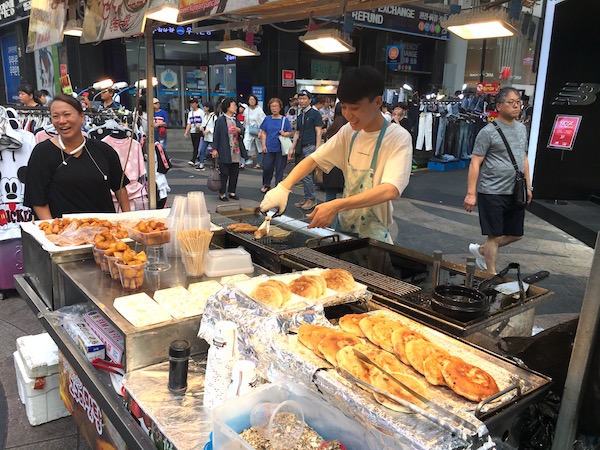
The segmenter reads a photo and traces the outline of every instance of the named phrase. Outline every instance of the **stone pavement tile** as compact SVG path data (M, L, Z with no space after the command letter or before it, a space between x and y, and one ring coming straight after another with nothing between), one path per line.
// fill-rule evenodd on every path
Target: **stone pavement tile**
M6 449L17 448L33 448L29 446L49 441L56 441L61 440L67 437L74 437L77 433L77 428L72 418L68 417L57 420L36 426L31 426L27 418L25 407L21 402L18 395L7 396L8 410L9 408L8 432L6 442ZM54 447L65 449L69 448L66 444L62 447Z
M14 366L14 362L12 353L10 354L12 355L0 358L0 379L2 382L2 386L4 390L7 397L14 395L18 395L18 390L16 378L16 371ZM12 350L13 354L16 348Z

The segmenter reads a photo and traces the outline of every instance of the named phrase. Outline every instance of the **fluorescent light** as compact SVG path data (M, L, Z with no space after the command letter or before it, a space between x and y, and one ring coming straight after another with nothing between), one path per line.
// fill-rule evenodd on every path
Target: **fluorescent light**
M113 80L109 79L105 79L97 82L92 85L93 89L96 90L102 90L110 88L114 85Z
M411 86L407 84L404 84L403 87L403 89L408 90L413 90Z
M162 6L149 10L146 14L146 19L150 19L154 20L158 22L162 22L174 24L181 24L177 20L178 15L179 11L178 7L170 4L163 4Z
M73 36L77 37L81 37L83 32L82 28L82 24L80 20L74 19L76 20L69 20L66 24L63 33L65 35Z
M187 44L191 45L200 44L200 42L198 41L188 40L184 40L180 42L183 44Z
M468 86L467 83L465 83L462 85L462 89L460 90L464 91Z
M222 42L216 46L216 49L229 54L233 55L237 57L254 56L260 56L261 53L253 46L252 47L248 45L242 40L237 39L235 40L227 40Z
M446 28L451 32L464 39L480 39L506 37L512 36L518 32L516 28L511 24L507 14L501 10L486 10L486 11L462 13L450 16L446 21L441 23L442 27Z
M353 53L355 50L350 39L346 40L338 30L328 29L323 30L310 30L304 35L299 37L300 41L310 46L321 53Z

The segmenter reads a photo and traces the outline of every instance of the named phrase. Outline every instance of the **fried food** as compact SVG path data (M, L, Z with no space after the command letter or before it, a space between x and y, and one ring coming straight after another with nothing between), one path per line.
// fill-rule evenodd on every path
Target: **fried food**
M394 330L392 334L392 340L393 352L404 364L410 365L410 363L406 356L405 346L407 342L411 340L420 339L427 340L423 335L415 331L410 328L405 326L401 326L401 327Z
M381 349L380 348L368 343L361 343L353 347L362 353L379 366L391 373L408 373L407 367L403 364L391 353Z
M459 358L454 358L442 368L442 373L447 386L456 393L472 401L478 402L491 396L500 391L493 377L482 369L466 362Z
M317 347L320 353L324 355L325 359L333 365L337 365L336 356L338 351L344 347L357 345L363 342L355 335L351 333L340 331L336 331L336 332L328 334L319 342Z
M454 358L447 352L441 349L437 348L423 361L423 374L428 382L433 385L445 386L446 384L442 371L443 367L447 364Z
M254 239L258 240L264 237L268 234L267 231L266 227L262 228L258 228L253 234Z
M405 349L406 357L412 367L421 374L424 374L423 364L425 359L438 348L424 339L413 339L415 340L410 340L405 343Z
M350 332L360 337L366 337L364 333L361 329L359 325L359 321L364 318L369 316L366 314L347 314L339 319L339 324L340 328L345 331Z
M165 224L165 222L156 220L140 220L135 226L130 229L130 237L138 242L148 246L164 244L170 242L170 232Z
M311 335L310 340L310 347L318 357L325 359L325 355L320 351L319 346L320 342L327 336L337 332L335 329L326 327L323 329L314 330Z
M327 287L333 290L341 292L348 292L354 290L355 286L355 282L354 278L350 272L346 270L342 269L330 269L325 271L320 275L325 279Z
M337 366L345 370L355 377L367 383L370 383L371 372L378 369L373 366L362 361L355 355L352 347L348 346L339 350L336 355Z
M288 285L291 291L296 294L301 296L307 298L315 299L321 297L322 293L322 287L320 283L312 276L303 275L291 281Z
M252 298L264 304L278 308L284 305L291 297L291 292L288 286L283 282L276 280L267 280L267 281L260 283L254 290L251 295Z
M235 223L227 226L227 229L233 232L238 233L252 233L258 230L257 226L246 223Z
M298 330L298 339L303 345L312 350L311 341L311 336L313 332L317 330L322 329L332 330L331 328L323 326L308 324L301 324Z
M39 223L38 228L43 231L46 237L52 242L59 246L73 246L94 243L94 237L104 228L113 236L118 239L126 238L128 235L127 230L120 225L109 221L95 218L74 219L68 218L58 218L48 222L43 222Z
M393 352L394 350L392 343L392 335L393 331L403 326L397 321L383 318L375 319L375 323L372 329L371 336L371 341L386 351Z
M370 379L370 383L374 386L382 390L413 404L422 407L426 406L422 402L403 388L389 376L376 369L371 372ZM394 377L399 379L399 381L411 388L422 395L426 392L426 387L423 382L414 376L407 374L394 374ZM378 402L389 409L402 412L407 412L407 408L384 395L374 392L374 397Z

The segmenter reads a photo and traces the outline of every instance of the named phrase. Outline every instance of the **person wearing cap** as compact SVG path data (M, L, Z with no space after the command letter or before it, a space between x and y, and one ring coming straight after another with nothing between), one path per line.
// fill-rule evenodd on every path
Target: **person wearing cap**
M118 111L122 106L115 102L113 98L114 94L114 91L111 87L100 92L100 100L101 98L100 110L112 109Z
M155 141L159 142L163 148L166 154L167 138L168 116L166 112L160 108L160 102L158 98L153 98L154 118L155 137Z
M307 217L312 219L309 228L321 228L330 226L337 216L339 223L335 229L341 232L363 238L367 237L390 243L394 243L388 228L393 222L393 200L398 198L408 184L410 177L412 153L412 141L410 133L402 127L388 124L380 110L385 80L381 73L369 65L347 69L340 79L337 94L342 106L342 113L349 122L314 152L300 162L281 183L267 192L260 206L261 211L277 210L280 214L285 211L289 195L294 184L318 167L328 174L336 166L344 173L344 196L318 205Z
M200 140L202 136L205 114L203 109L199 107L199 100L193 97L188 101L191 108L189 113L186 127L184 133L184 138L190 133L192 144L192 155L188 163L191 166L195 166L199 160L199 154Z
M299 108L297 113L296 130L294 134L292 147L288 155L288 160L290 160L296 155L300 160L304 160L314 152L321 145L322 139L323 122L321 114L311 106L311 94L306 90L302 90L298 92L298 100ZM303 176L302 181L304 192L303 200L293 205L307 211L311 210L317 204L315 191L313 171L309 171Z

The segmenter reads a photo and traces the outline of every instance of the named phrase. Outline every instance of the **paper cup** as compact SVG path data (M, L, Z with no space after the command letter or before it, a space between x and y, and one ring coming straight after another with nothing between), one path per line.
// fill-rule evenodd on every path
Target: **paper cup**
M121 282L122 286L125 291L134 291L141 290L143 283L144 275L144 271L146 263L142 263L130 265L118 261L115 263L118 269Z

